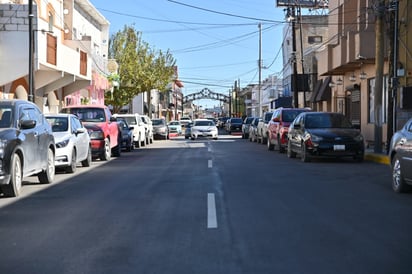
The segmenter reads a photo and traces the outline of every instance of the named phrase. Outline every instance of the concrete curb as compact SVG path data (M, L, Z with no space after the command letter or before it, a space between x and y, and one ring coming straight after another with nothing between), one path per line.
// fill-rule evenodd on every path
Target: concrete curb
M390 161L388 156L384 154L382 154L366 152L364 158L364 160L371 161L387 165L390 165Z

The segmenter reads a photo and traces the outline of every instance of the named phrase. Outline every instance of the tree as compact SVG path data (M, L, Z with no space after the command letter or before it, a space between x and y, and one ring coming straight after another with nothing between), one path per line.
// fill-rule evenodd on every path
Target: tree
M173 81L175 60L168 50L165 54L161 51L157 51L150 47L148 43L142 40L140 33L135 30L133 26L125 26L123 30L116 33L110 38L109 45L109 58L117 60L118 66L118 72L119 86L113 89L113 94L105 94L105 102L113 107L113 112L119 112L122 107L130 103L134 97L140 93L149 92L148 101L150 115L151 98L150 93L151 89L156 89L160 91L165 91L168 84Z

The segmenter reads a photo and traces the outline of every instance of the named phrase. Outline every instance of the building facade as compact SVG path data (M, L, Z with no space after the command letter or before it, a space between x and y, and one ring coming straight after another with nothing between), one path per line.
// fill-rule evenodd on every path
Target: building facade
M33 95L33 101L45 112L57 112L64 105L84 103L104 103L104 92L110 87L106 78L109 28L109 23L93 6L88 0L40 1L33 1L31 9L27 0L20 0L10 1L0 0L0 42L0 69L3 73L0 77L0 90L2 98L13 98L30 99L30 95ZM33 16L32 21L28 20L30 12ZM32 48L29 42L33 43Z

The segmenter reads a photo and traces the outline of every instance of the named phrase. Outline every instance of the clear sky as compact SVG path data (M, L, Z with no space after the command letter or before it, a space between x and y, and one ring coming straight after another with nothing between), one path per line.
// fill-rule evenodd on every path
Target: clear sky
M258 24L262 23L262 39L261 50L264 69L262 69L262 80L273 74L281 72L283 67L281 47L283 40L283 29L286 23L283 7L276 7L276 0L144 0L131 0L105 1L89 0L110 23L110 32L114 33L122 29L126 25L134 25L137 31L141 31L143 40L149 43L153 48L161 50L170 50L176 60L179 71L179 78L184 84L183 93L186 95L198 92L204 88L208 88L212 91L228 95L236 80L240 81L240 86L244 87L249 84L258 82L259 36ZM195 103L204 107L211 107L219 105L218 101L201 100Z

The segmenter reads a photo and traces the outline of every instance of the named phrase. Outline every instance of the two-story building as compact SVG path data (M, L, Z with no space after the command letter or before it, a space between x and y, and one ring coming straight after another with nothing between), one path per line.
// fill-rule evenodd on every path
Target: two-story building
M405 24L408 12L412 11L411 1L390 1L383 6L378 8L374 2L358 0L342 2L338 1L329 1L329 41L323 51L319 52L318 59L318 74L331 87L329 99L324 105L323 110L341 112L351 119L352 123L359 125L368 145L374 145L376 138L375 134L377 126L381 127L382 147L390 141L388 135L388 124L393 124L394 131L399 129L412 114L412 73L410 73L412 62L408 53L412 47L412 42L408 35L408 31L412 30L410 25ZM381 33L384 38L379 47L383 47L383 61L382 72L377 70L378 54L377 50L376 29L377 16L381 8L383 12L384 27ZM392 91L393 86L392 55L395 40L399 46L398 64L395 64L399 86ZM375 89L378 72L383 75L380 91ZM399 21L394 22L392 16L396 9L400 15ZM381 104L380 108L376 109L376 96L382 96L379 100ZM398 29L398 37L391 37L390 33L394 33L395 25ZM389 102L396 95L393 107ZM393 111L393 118L388 114ZM395 2L401 6L397 9ZM325 90L319 89L319 94Z
M0 55L0 72L0 98L13 98L32 99L45 112L57 112L61 106L65 105L85 103L104 103L104 92L109 89L109 84L106 78L109 31L109 23L94 7L88 0L51 0L47 2L36 0L31 4L26 0L0 0Z

